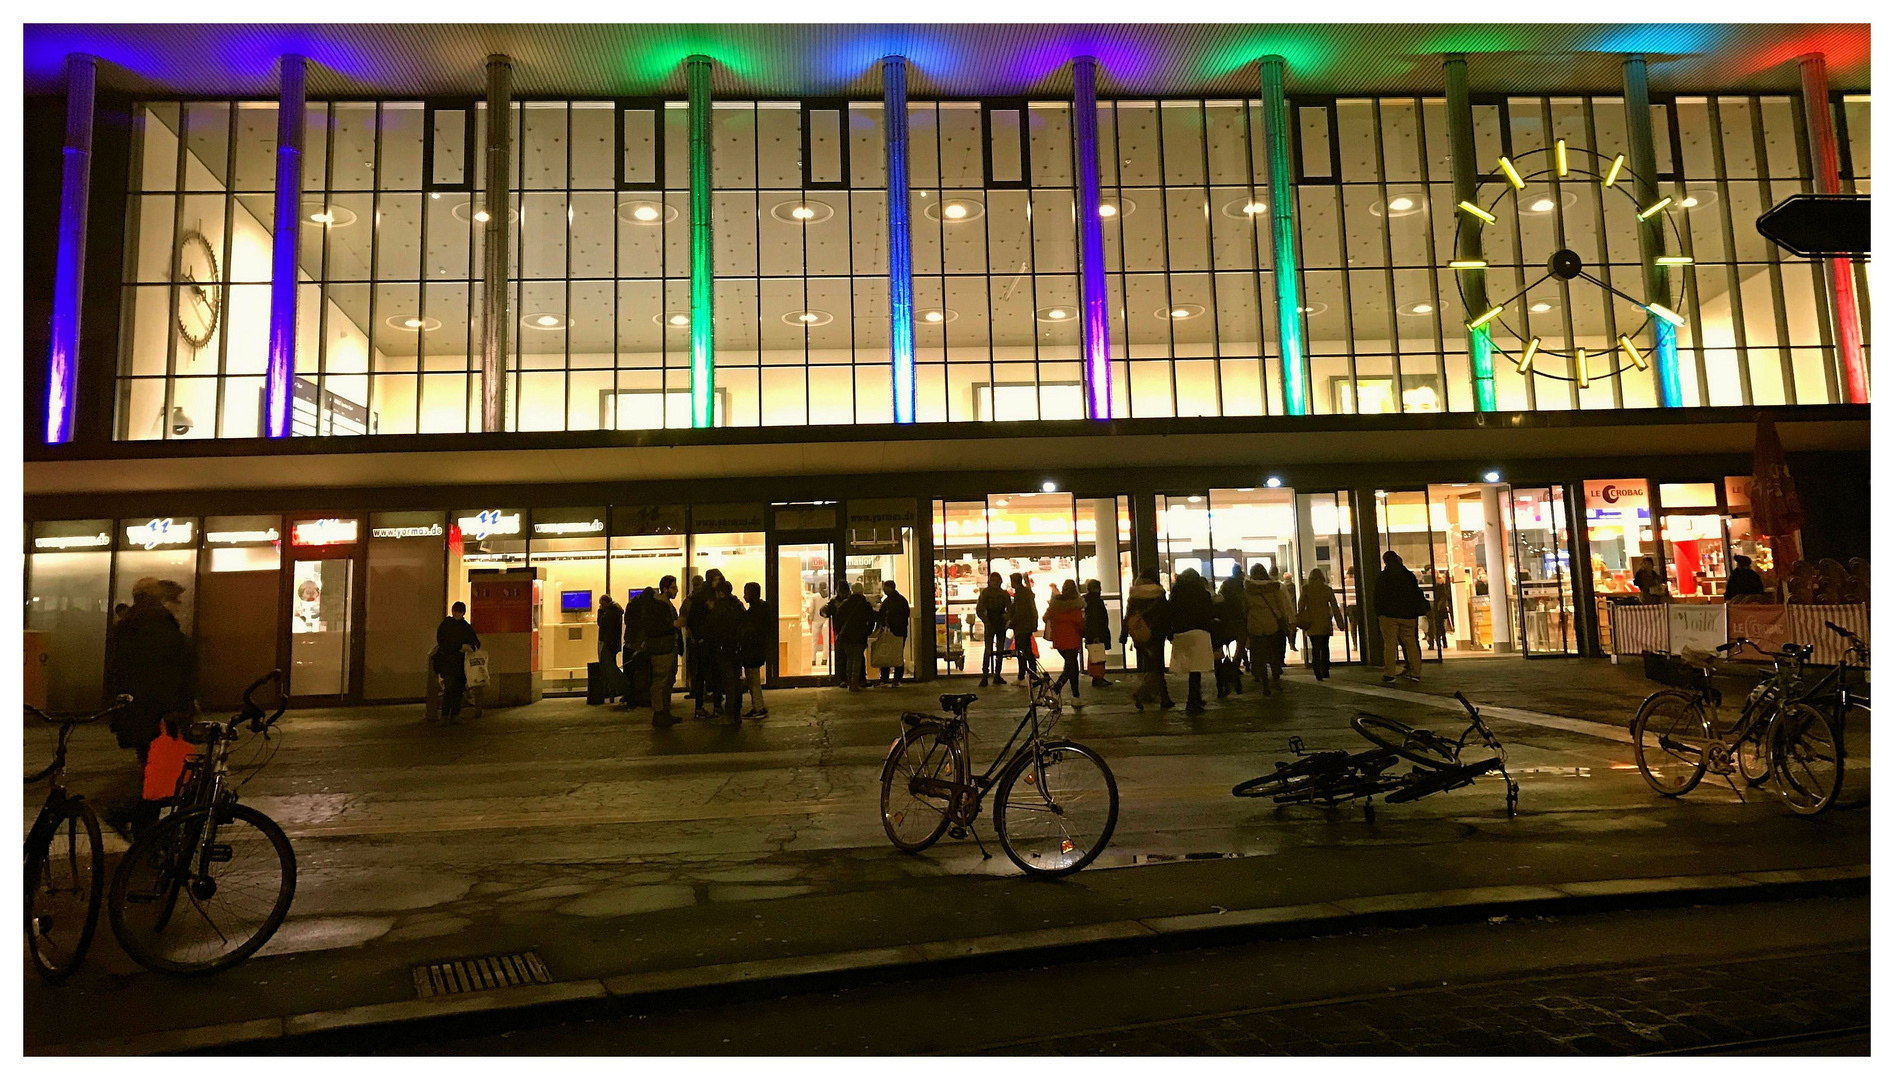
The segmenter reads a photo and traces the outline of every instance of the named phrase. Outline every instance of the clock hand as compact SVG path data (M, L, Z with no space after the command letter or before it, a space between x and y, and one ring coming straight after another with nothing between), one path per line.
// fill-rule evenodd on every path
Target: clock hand
M1538 279L1527 285L1505 300L1495 306L1506 307L1552 276L1549 271Z
M1641 301L1595 277L1588 272L1581 271L1579 276L1588 281L1640 308L1646 308L1645 302Z

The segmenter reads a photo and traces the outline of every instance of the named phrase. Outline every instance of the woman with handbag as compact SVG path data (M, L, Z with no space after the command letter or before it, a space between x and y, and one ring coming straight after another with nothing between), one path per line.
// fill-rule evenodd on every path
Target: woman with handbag
M1326 680L1330 672L1330 637L1338 628L1346 633L1347 624L1341 607L1322 570L1316 567L1309 572L1294 621L1307 637L1314 677L1319 681Z
M1178 573L1171 591L1173 664L1188 675L1187 713L1195 714L1205 711L1203 695L1203 676L1215 671L1212 631L1215 619L1214 599L1208 585L1196 570L1187 568Z
M1076 704L1080 695L1079 685L1080 655L1084 646L1085 622L1084 606L1080 599L1075 581L1069 579L1047 605L1045 620L1049 639L1064 660L1064 668L1051 690L1055 698L1066 683L1070 682Z
M869 649L880 672L876 685L896 685L905 677L905 660L906 644L910 629L910 604L899 592L894 581L888 580L882 583L884 598L877 614L877 627Z
M1248 628L1250 636L1253 675L1267 696L1271 692L1271 683L1280 690L1288 635L1293 632L1294 606L1284 591L1284 587L1267 564L1259 562L1252 565L1250 578L1245 584Z
M1102 595L1101 583L1096 579L1089 579L1085 586L1083 621L1083 633L1088 671L1095 689L1109 686L1113 683L1104 677L1111 638L1107 611Z

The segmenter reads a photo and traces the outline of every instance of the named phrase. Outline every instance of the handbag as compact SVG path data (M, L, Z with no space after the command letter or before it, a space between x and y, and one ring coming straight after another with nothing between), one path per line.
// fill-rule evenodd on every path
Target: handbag
M905 639L888 629L884 628L876 630L869 643L869 650L873 666L879 668L885 667L889 668L905 666Z
M486 649L475 649L465 657L466 684L470 688L487 686L489 679L489 657Z
M173 733L172 725L166 724L149 746L144 770L142 798L148 801L162 801L174 798L183 775L187 758L192 752L191 743Z
M1101 642L1093 642L1086 646L1087 671L1090 676L1096 678L1102 678L1105 671L1108 652L1108 644Z
M1151 630L1148 622L1142 613L1138 612L1127 616L1124 621L1124 629L1126 634L1132 642L1141 646L1149 642L1151 635Z

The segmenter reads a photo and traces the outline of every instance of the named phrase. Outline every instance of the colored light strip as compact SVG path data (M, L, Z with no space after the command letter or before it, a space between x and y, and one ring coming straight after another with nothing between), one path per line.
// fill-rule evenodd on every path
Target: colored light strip
M1667 322L1661 321L1654 325L1655 334L1657 371L1660 405L1668 407L1682 407L1683 395L1677 352L1675 327Z
M1527 344L1520 359L1517 364L1517 369L1520 374L1526 374L1531 368L1534 359L1541 346L1541 339L1535 336Z
M1462 201L1457 205L1461 210L1488 223L1496 223L1496 217L1488 212L1469 201Z
M1626 161L1625 155L1619 154L1613 160L1603 181L1603 186L1608 188L1614 185Z
M1503 305L1494 307L1466 325L1469 330L1478 330L1504 311Z
M1484 260L1451 260L1448 265L1451 269L1460 270L1482 270L1488 267Z
M1618 340L1620 345L1631 358L1639 371L1648 370L1648 361L1644 355L1631 340L1628 336L1621 335Z
M1575 349L1574 368L1579 389L1588 388L1590 383L1587 360L1587 353L1583 347Z
M1090 56L1074 60L1074 149L1077 178L1076 226L1078 235L1081 351L1086 388L1088 416L1093 419L1113 419L1112 371L1109 358L1107 289L1105 274L1097 124L1096 63Z
M1649 312L1673 327L1684 325L1686 320L1680 315L1664 305L1652 302L1645 305Z
M1555 153L1557 173L1561 178L1569 174L1569 168L1567 145L1565 140L1560 139L1555 142Z
M1834 127L1825 55L1816 51L1799 57L1799 71L1815 192L1819 194L1841 194L1837 137ZM1836 338L1846 403L1865 404L1870 401L1869 372L1863 352L1861 321L1852 258L1823 259L1832 301Z
M1493 348L1490 329L1481 327L1470 332L1468 350L1474 385L1476 411L1491 412L1497 409L1496 385L1493 370Z
M708 56L694 55L687 58L691 234L691 316L690 339L692 428L714 427L714 278L712 212L712 148L710 78L712 61Z
M264 402L264 431L267 438L288 438L292 430L294 364L297 318L300 218L305 110L305 61L301 56L282 56L278 112L277 166L274 208L270 318Z
M1662 256L1656 259L1657 265L1672 266L1681 266L1693 264L1693 258L1689 256Z
M893 418L897 424L913 424L917 417L909 176L906 59L900 56L887 56L882 63L883 79L889 291L890 349Z
M1647 220L1662 210L1672 202L1671 196L1666 196L1649 206L1640 210L1637 215L1637 219L1641 222Z
M58 445L71 441L74 433L85 258L85 236L89 215L89 181L96 84L96 59L75 53L67 59L67 110L58 241L48 363L48 388L45 442Z
M1525 183L1516 170L1512 162L1506 156L1501 156L1498 160L1498 164L1512 186L1517 190L1523 190Z
M1269 186L1267 198L1269 208L1285 413L1292 415L1307 415L1309 408L1304 361L1304 343L1295 241L1296 233L1294 189L1290 165L1289 116L1283 83L1284 58L1270 55L1262 60L1262 106Z

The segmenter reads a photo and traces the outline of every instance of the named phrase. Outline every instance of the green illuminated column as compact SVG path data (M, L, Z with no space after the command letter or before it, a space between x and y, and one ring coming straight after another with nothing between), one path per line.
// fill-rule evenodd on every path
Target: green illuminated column
M691 328L691 407L693 428L714 427L714 275L712 217L712 156L710 79L712 59L695 54L687 59L690 176Z
M1277 318L1285 412L1290 415L1306 415L1309 410L1306 381L1305 350L1296 251L1295 193L1290 165L1289 115L1284 88L1284 58L1266 55L1261 62L1262 106L1268 186L1267 196L1276 298Z
M1465 58L1456 54L1445 60L1447 115L1455 201L1477 203L1479 180ZM1458 231L1458 245L1451 259L1465 267L1458 270L1467 304L1466 317L1470 319L1489 310L1480 229L1463 228ZM1476 410L1488 413L1497 409L1492 357L1490 326L1483 325L1468 331L1468 347Z

